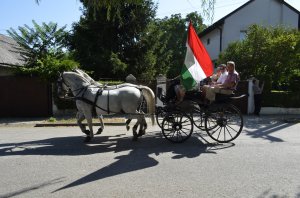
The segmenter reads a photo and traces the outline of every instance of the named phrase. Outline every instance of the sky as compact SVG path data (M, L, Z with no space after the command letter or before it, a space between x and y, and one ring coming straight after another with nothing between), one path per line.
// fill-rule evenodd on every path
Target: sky
M6 30L10 28L16 29L20 26L28 25L32 27L32 20L35 20L39 24L46 21L46 23L53 22L57 23L59 27L66 25L68 30L72 28L72 23L79 21L81 14L82 14L81 9L82 6L79 0L41 0L40 5L36 4L35 0L0 0L0 34L7 34ZM183 18L190 12L198 11L201 15L201 0L152 0L156 3L158 3L157 17L160 18L169 17L173 14L181 13ZM214 22L231 12L249 0L216 0L214 19ZM285 1L300 11L300 0L286 0ZM209 24L208 20L205 24Z

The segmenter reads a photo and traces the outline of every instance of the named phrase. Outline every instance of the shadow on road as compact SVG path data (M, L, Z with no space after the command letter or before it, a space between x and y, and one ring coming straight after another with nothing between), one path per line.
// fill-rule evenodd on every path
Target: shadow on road
M285 122L281 119L277 117L247 117L245 120L245 127L249 130L245 130L242 132L244 132L249 136L253 138L259 138L267 140L271 142L284 142L284 140L275 136L271 134L274 133L285 128L290 127L298 123L296 122Z
M81 141L84 139L78 136L66 137L59 137L41 140L25 142L15 144L11 143L7 144L0 144L0 157L16 155L54 155L61 156L88 155L106 153L110 152L117 153L125 151L129 151L129 153L125 155L123 153L114 158L118 160L109 165L100 169L77 180L53 192L84 184L105 178L121 174L144 169L156 166L159 162L151 156L153 154L157 156L165 153L172 153L171 158L175 160L183 158L195 158L205 153L210 154L216 154L216 150L228 148L234 146L234 143L226 144L204 144L198 137L193 136L185 142L181 144L175 144L170 142L163 138L160 131L153 131L145 135L136 142L132 142L131 137L129 137L124 134L113 136L96 136L91 143L85 144Z

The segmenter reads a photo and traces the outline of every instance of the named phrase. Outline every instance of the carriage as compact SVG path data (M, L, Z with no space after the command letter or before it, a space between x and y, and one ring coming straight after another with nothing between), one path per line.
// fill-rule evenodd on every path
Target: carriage
M153 124L154 120L154 112L156 116L157 123L161 128L164 137L172 142L178 143L183 142L191 136L195 127L206 132L212 139L218 142L223 143L229 142L237 138L241 132L243 127L243 118L240 110L231 101L244 97L245 95L238 96L230 95L217 94L215 103L210 104L204 103L200 98L200 91L190 91L185 94L185 98L182 103L178 104L174 103L174 97L170 97L169 94L164 94L162 90L158 89L157 95L164 105L154 109L154 94L149 87L130 84L124 84L117 87L106 87L102 85L95 84L95 81L82 71L79 70L71 72L66 72L62 73L58 81L58 94L63 99L71 88L78 110L77 117L77 122L82 132L87 135L85 142L90 140L94 136L92 124L92 112L94 107L99 118L101 126L96 134L100 134L104 128L102 114L118 113L124 113L137 118L137 122L132 129L133 131L133 140L137 140L138 137L144 134L147 127L145 119L145 114L141 109L144 98L147 105L147 109ZM86 130L82 123L83 119L87 120L89 130ZM131 120L131 117L126 123L127 128ZM138 124L140 127L139 133L137 133Z
M216 100L212 103L208 104L201 99L201 91L192 91L186 92L184 99L180 104L175 104L176 96L169 94L173 87L171 85L166 93L164 93L161 87L157 87L157 97L163 104L163 106L156 106L156 121L162 131L163 136L168 140L175 143L181 143L187 140L192 134L195 127L202 131L205 131L210 138L220 143L227 143L237 138L240 134L243 128L243 117L241 111L232 102L246 96L247 95L241 95L237 96L234 94L230 95L216 94Z

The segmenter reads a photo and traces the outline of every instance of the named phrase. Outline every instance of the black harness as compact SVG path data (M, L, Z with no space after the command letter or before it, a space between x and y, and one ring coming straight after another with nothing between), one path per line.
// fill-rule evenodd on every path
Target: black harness
M103 111L107 112L109 114L111 113L109 107L109 90L106 91L108 91L107 98L107 109L105 109L97 105L97 103L98 97L102 95L104 89L103 88L99 88L96 94L94 101L88 100L88 99L84 97L84 95L87 90L88 87L88 85L81 96L76 95L74 98L75 102L76 100L80 100L88 104L92 105L92 109L97 108L101 109Z
M100 87L97 91L94 101L92 101L84 97L86 92L90 86L91 85L88 85L72 91L80 91L73 97L68 97L68 99L79 100L91 105L92 105L92 109L98 108L105 112L107 112L107 114L114 113L119 113L117 112L111 112L110 109L110 102L109 98L110 96L109 91L112 90L120 88L117 86L114 88L104 89L107 87ZM107 109L105 109L97 105L97 103L98 97L102 95L104 90L108 91L107 92ZM137 110L140 111L142 107L145 100L142 93L141 94L141 101L139 106ZM57 82L62 83L64 83L66 87L69 87L64 81L63 77L60 77L63 79ZM140 92L142 92L141 88L137 87L133 87L140 90Z

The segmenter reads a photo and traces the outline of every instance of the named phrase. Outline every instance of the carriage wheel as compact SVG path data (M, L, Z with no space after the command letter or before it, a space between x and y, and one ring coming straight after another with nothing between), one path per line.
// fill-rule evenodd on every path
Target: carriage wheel
M199 129L201 130L205 130L205 123L204 110L203 112L200 108L202 107L197 107L196 109L195 107L193 114L192 112L192 117L194 125Z
M163 107L157 107L156 112L156 121L159 127L162 128L162 124L163 120L167 113L164 111Z
M193 131L193 122L191 118L186 114L182 112L169 112L165 117L163 120L162 125L162 132L165 138L172 142L176 143L180 143L183 142L188 139L191 135Z
M206 114L205 121L205 129L208 135L214 140L221 143L226 143L231 141L237 138L240 134L242 130L243 126L243 118L241 113L239 109L233 105L231 104L219 104L215 105L212 105L208 110Z

